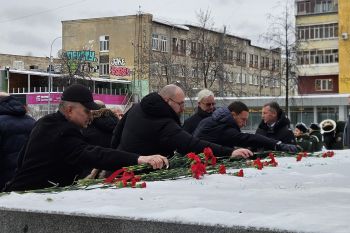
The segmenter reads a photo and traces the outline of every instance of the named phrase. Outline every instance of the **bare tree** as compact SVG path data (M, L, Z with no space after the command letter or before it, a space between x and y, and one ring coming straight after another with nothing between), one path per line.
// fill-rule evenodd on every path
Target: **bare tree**
M280 48L282 53L282 65L281 63L282 74L284 77L284 82L280 83L285 87L285 111L288 116L288 102L290 87L290 79L295 77L292 77L292 72L296 70L297 60L296 52L299 45L296 35L295 25L294 20L294 1L288 0L283 4L279 4L283 9L282 14L277 16L269 15L268 19L270 23L269 26L268 32L261 37L273 47L270 48Z

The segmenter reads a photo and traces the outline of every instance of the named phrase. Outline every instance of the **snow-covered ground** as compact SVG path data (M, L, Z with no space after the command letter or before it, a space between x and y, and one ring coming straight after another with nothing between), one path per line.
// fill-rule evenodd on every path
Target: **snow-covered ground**
M164 221L177 221L188 223L211 225L263 227L302 232L339 232L350 233L350 150L335 151L335 156L331 158L304 158L298 163L295 158L277 158L279 167L269 167L259 170L254 168L244 169L245 176L243 178L219 174L207 176L200 180L189 178L173 181L147 182L147 189L133 189L129 188L117 189L100 189L62 192L54 194L36 194L32 193L24 194L11 193L0 197L0 208L10 208L23 209L31 211L58 212L73 214L81 214L137 218Z

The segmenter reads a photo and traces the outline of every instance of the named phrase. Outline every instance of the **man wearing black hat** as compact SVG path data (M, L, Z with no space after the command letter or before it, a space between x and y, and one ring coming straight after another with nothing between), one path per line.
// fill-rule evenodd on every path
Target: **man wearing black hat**
M115 170L125 166L148 163L154 168L161 168L168 163L167 159L161 155L143 156L136 154L90 145L85 141L80 129L86 127L90 120L90 110L95 110L99 108L93 100L92 94L87 87L77 84L69 87L63 92L58 112L47 115L39 120L36 124L31 134L27 144L21 151L17 170L14 178L8 183L3 191L17 191L37 189L53 186L64 186L71 185L75 180L77 175L82 169L93 168L98 168L108 170Z

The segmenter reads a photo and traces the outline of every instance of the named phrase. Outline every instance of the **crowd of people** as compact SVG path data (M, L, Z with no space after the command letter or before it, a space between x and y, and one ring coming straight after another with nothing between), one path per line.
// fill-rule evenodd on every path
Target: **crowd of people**
M184 155L190 152L201 153L205 147L210 147L216 155L231 157L239 159L248 159L257 151L275 150L294 153L301 150L311 152L321 150L324 145L320 126L314 122L309 128L303 123L297 123L293 132L290 127L290 121L276 102L266 103L262 109L262 120L254 134L240 131L247 123L249 116L249 109L243 102L235 101L226 107L216 107L215 96L210 90L204 89L198 93L196 113L181 124L179 115L184 111L185 101L185 94L181 88L175 85L167 85L158 92L150 93L125 113L118 108L108 109L103 102L94 99L91 91L83 85L73 84L63 92L57 112L47 115L36 121L27 114L26 105L5 93L0 93L0 189L7 192L37 189L55 186L65 186L73 184L77 179L88 178L104 178L113 171L126 166L141 164L148 164L154 169L160 169L169 166L169 159L177 152Z

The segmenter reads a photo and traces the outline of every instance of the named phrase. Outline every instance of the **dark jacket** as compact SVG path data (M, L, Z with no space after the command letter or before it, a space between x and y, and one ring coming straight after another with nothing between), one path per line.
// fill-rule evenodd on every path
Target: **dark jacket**
M315 130L313 131L309 134L312 139L313 143L313 147L312 150L315 151L321 151L322 149L323 144L322 135L320 131L319 130Z
M344 147L349 149L350 147L350 115L349 115L345 126L344 128L343 139L343 143Z
M56 183L59 186L66 186L73 183L78 173L83 169L96 167L102 169L115 170L125 166L135 165L139 156L135 154L114 150L110 148L104 148L86 143L79 127L71 122L67 121L63 114L59 112L45 116L38 121L33 129L25 149L22 154L19 164L19 168L16 172L15 176L6 186L4 191L28 190L49 187Z
M4 187L5 183L11 179L14 176L15 170L17 167L18 154L21 148L25 143L28 138L31 131L34 125L35 120L26 114L26 110L21 102L17 101L16 99L11 96L6 97L2 97L0 100L0 190Z
M198 106L196 113L187 119L185 121L183 127L184 130L191 134L193 134L193 133L197 127L200 122L204 119L211 116L213 114L204 111L200 108Z
M263 148L269 150L274 150L275 146L278 141L260 135L256 135L242 132L232 116L232 115L228 108L225 107L216 109L210 118L209 117L200 122L198 126L193 135L200 139L209 141L218 144L225 146L232 147L242 147L259 148Z
M137 153L144 155L160 154L169 157L173 155L175 150L181 154L185 154L190 152L201 153L205 147L211 147L215 155L220 156L230 156L233 150L232 148L226 148L221 146L197 139L182 129L178 116L174 111L162 98L158 93L151 93L143 98L140 104L137 104L129 110L119 123L114 131L114 137L112 140L112 148L118 147L121 150Z
M261 123L259 125L257 131L256 129L256 134L262 135L277 140L282 141L282 143L289 144L296 144L295 137L293 132L290 128L290 123L289 119L285 117L284 113L283 112L273 127L268 126L262 119Z
M115 128L119 121L119 120L110 109L103 108L101 109L93 112L92 115L93 119L91 123L90 123L88 127L83 129L82 132L85 138L87 143L94 145L105 147L110 147L110 143L112 138L114 128Z

